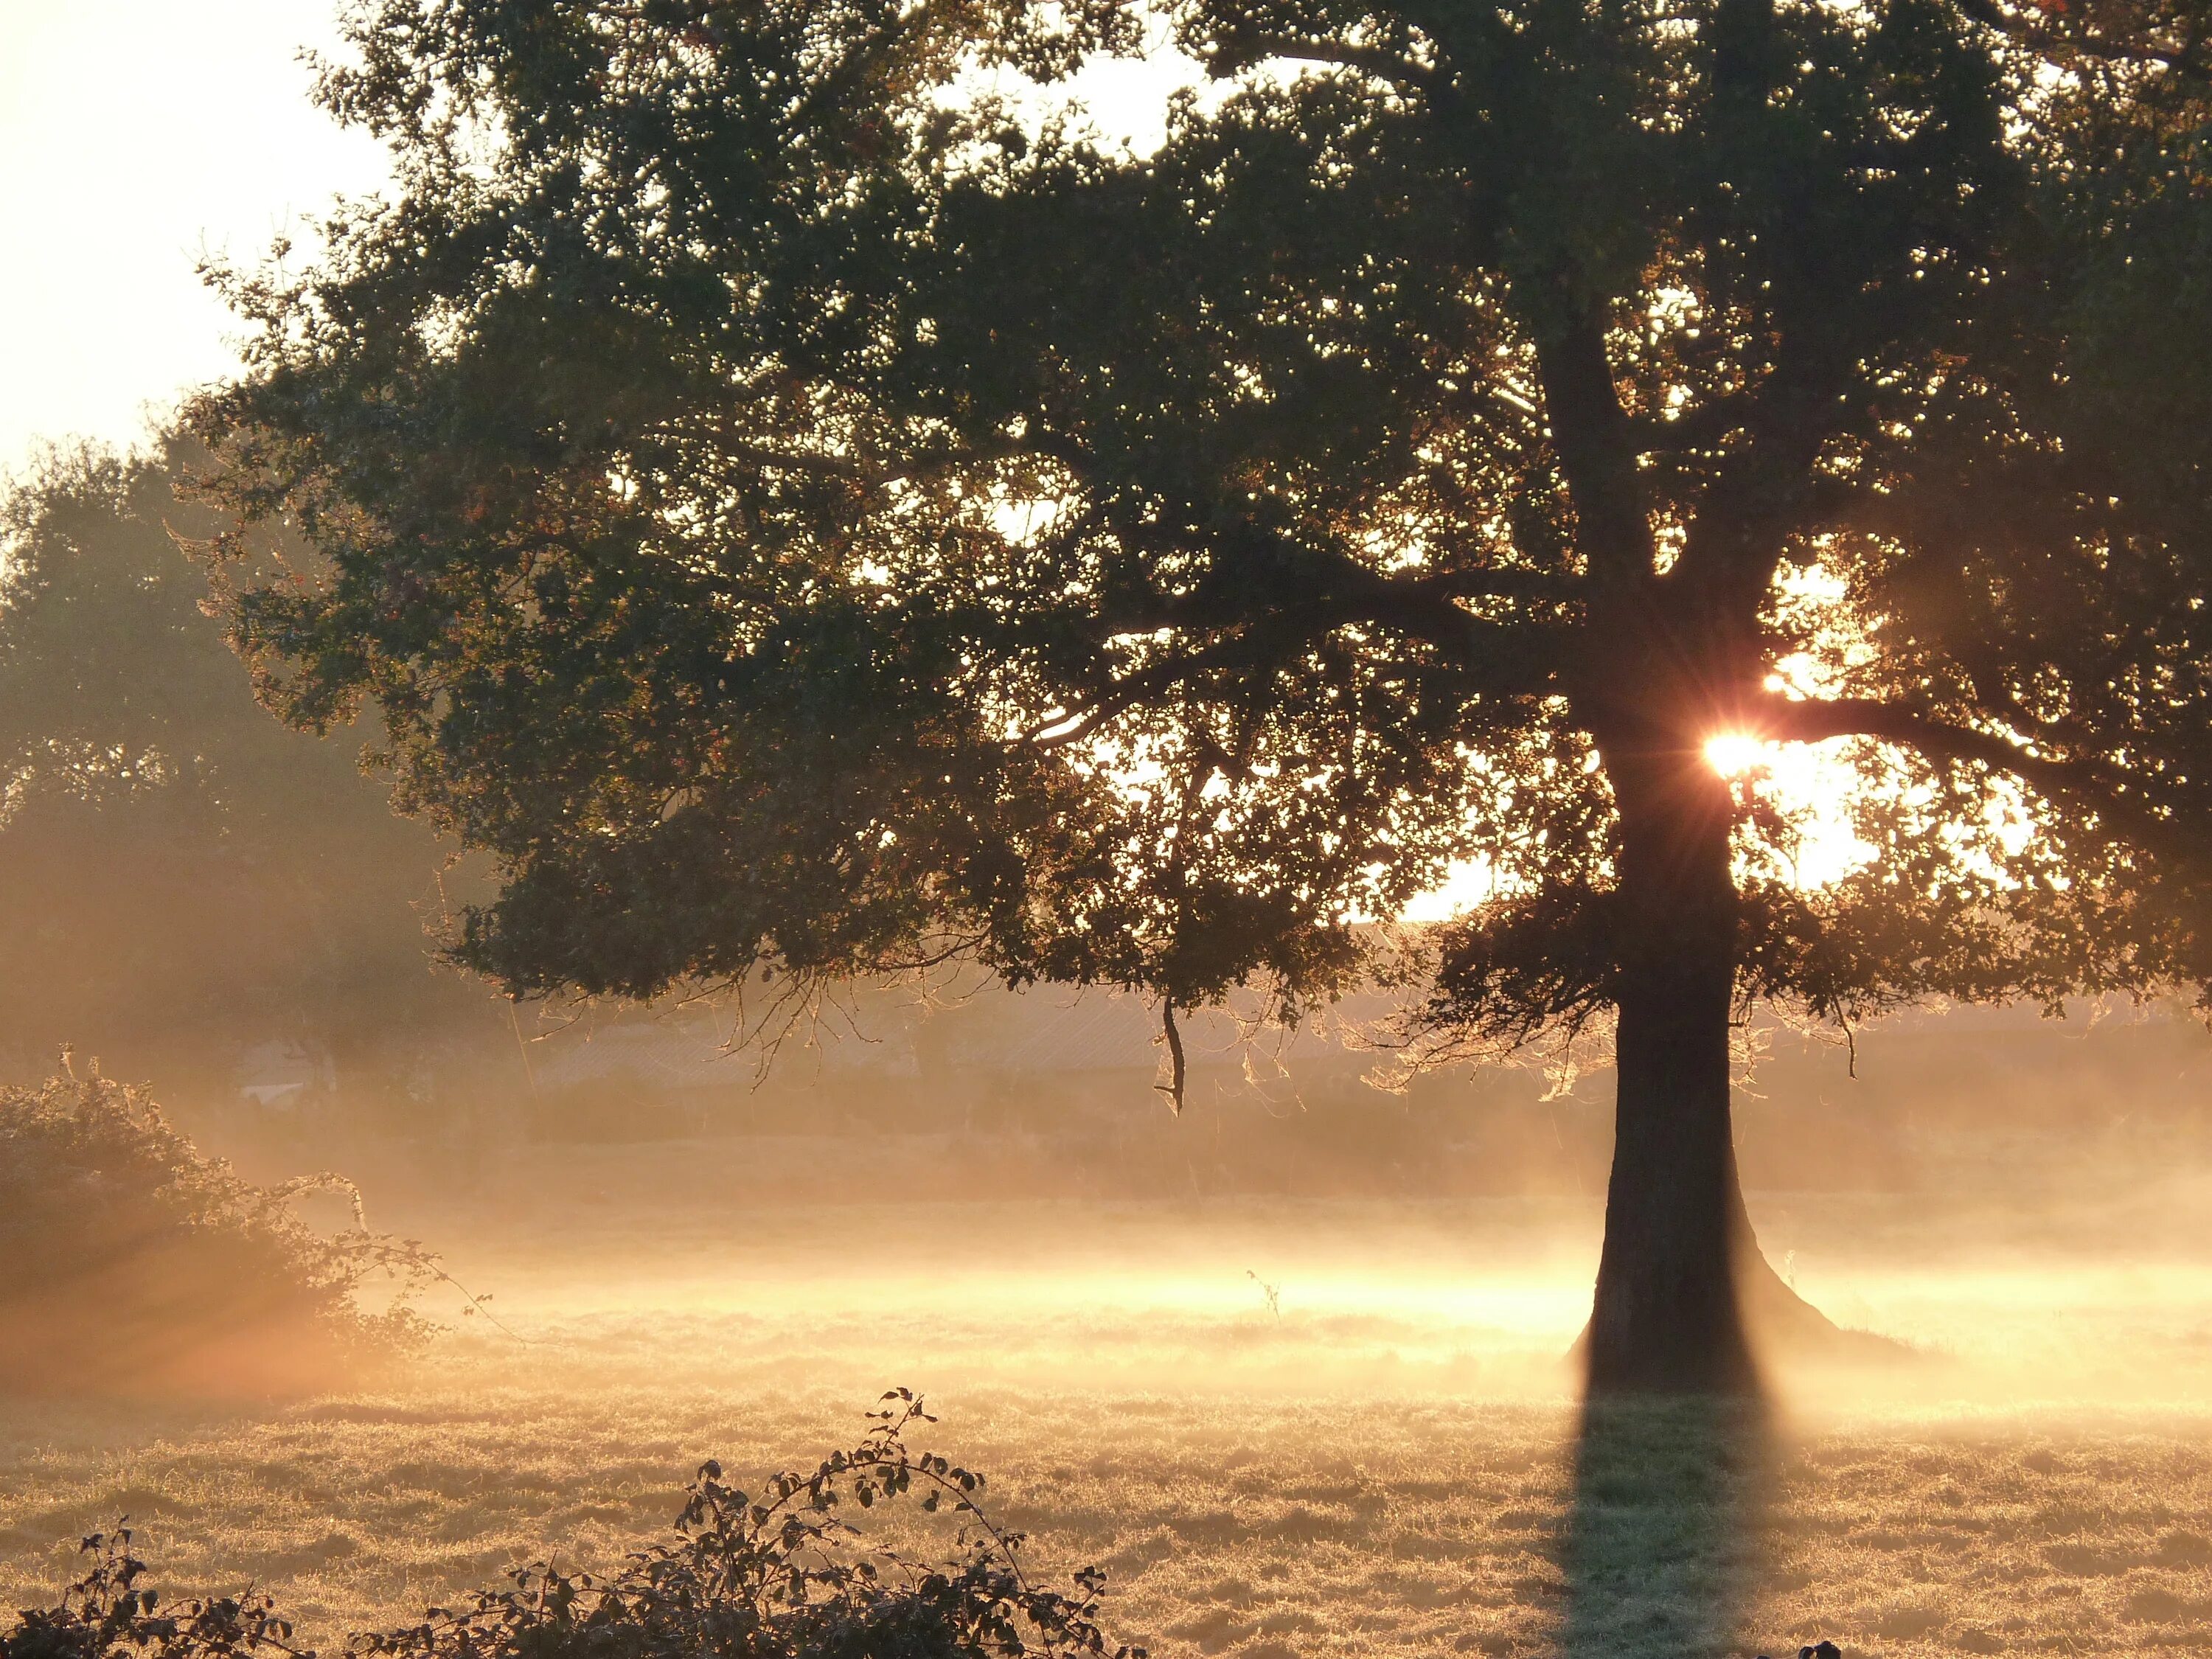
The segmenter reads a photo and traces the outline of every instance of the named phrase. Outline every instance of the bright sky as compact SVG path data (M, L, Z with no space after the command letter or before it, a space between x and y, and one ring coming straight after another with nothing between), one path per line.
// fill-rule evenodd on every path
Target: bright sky
M341 131L307 101L311 72L296 59L302 47L335 45L335 6L322 0L0 0L0 224L7 228L7 257L0 261L0 470L20 469L40 441L83 434L124 445L143 435L149 409L173 404L181 389L222 375L234 360L225 342L235 332L222 305L200 284L193 267L204 250L247 260L336 193L371 189L383 176L382 151L364 136Z
M337 0L0 0L0 224L8 228L8 257L0 260L0 472L21 468L41 441L82 434L125 445L144 434L149 410L172 406L181 390L222 376L234 365L232 319L194 272L203 250L249 262L338 194L371 191L386 177L381 149L364 135L341 131L308 101L312 74L298 59L302 47L335 48ZM1119 136L1154 142L1164 88L1178 77L1170 68L1115 63L1084 76L1083 93Z

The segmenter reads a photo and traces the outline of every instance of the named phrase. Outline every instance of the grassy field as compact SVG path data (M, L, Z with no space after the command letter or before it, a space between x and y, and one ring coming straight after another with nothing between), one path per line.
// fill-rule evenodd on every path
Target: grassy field
M1780 1653L1825 1634L1855 1655L2042 1651L2128 1655L2212 1645L2212 1285L2179 1223L2124 1258L2126 1206L2077 1215L2033 1253L1996 1213L1933 1217L1886 1204L1759 1206L1762 1233L1807 1292L1855 1320L1916 1340L1929 1357L1899 1375L1795 1377L1761 1418L1674 1407L1580 1415L1559 1361L1586 1298L1595 1217L1580 1205L828 1206L733 1216L676 1182L664 1203L611 1153L589 1192L528 1182L469 1211L426 1198L402 1220L440 1238L517 1335L471 1322L412 1365L341 1397L254 1407L16 1406L0 1417L0 1595L29 1606L65 1579L76 1534L129 1512L166 1588L272 1587L315 1644L410 1613L536 1555L602 1564L662 1528L702 1458L757 1474L849 1441L876 1392L896 1382L925 1389L942 1419L929 1443L992 1476L995 1514L1029 1532L1037 1571L1107 1565L1112 1627L1165 1655Z

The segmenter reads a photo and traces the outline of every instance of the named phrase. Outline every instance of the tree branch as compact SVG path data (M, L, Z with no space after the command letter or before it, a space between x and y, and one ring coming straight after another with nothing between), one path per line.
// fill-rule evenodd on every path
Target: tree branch
M1155 1091L1167 1097L1172 1114L1180 1117L1185 1104L1187 1071L1186 1055L1176 1017L1176 1002L1171 995L1162 999L1162 1039L1168 1051L1169 1066L1168 1081L1154 1085Z
M1677 453L1690 450L1710 448L1747 423L1753 416L1751 395L1738 392L1703 402L1671 420L1645 415L1629 419L1629 432L1639 454Z
M1329 626L1364 620L1385 623L1448 648L1455 647L1480 621L1455 603L1462 599L1502 599L1564 604L1580 597L1580 583L1564 573L1495 568L1433 571L1410 576L1387 576L1338 548L1317 547L1249 521L1207 535L1190 526L1120 523L1107 527L1125 546L1165 554L1210 553L1207 568L1186 592L1153 596L1099 615L1094 631L1101 636L1167 629L1216 629L1246 626L1291 609L1317 605L1339 608ZM1269 589L1290 595L1270 604Z
M1635 464L1637 441L1620 404L1601 315L1588 308L1578 310L1538 342L1537 360L1548 422L1581 528L1578 538L1592 570L1609 582L1632 581L1651 574L1655 551L1641 483Z
M1232 75L1272 58L1314 63L1338 68L1350 69L1397 86L1437 91L1444 79L1437 69L1411 61L1379 48L1367 48L1337 41L1255 31L1237 31L1221 34L1206 60L1209 72L1218 78Z
M1429 580L1395 582L1365 572L1372 585L1356 593L1324 597L1257 614L1234 625L1236 630L1194 651L1150 665L1103 688L1087 705L1055 716L1024 733L1018 742L1035 748L1059 748L1083 741L1122 715L1194 678L1223 670L1255 669L1286 659L1297 647L1347 624L1370 621L1391 626L1471 659L1482 640L1510 636L1515 630L1471 615L1452 602L1453 586L1432 586ZM1539 678L1513 687L1510 695L1535 695L1549 689Z
M2069 53L2109 62L2156 66L2201 82L2212 82L2212 64L2204 63L2192 42L2174 52L2092 33L2087 27L2057 28L2046 21L2032 21L1990 0L1956 0L1961 15L2051 60Z
M1009 460L1025 453L1025 445L1010 438L1003 445L952 448L920 453L896 462L878 462L830 453L790 450L725 433L716 434L715 440L730 455L767 471L779 471L842 479L877 487L933 477L962 467Z
M2154 808L2114 769L2100 762L2038 754L2004 735L1942 720L1905 707L1871 699L1795 700L1776 696L1768 699L1759 723L1760 735L1778 740L1810 742L1845 736L1866 737L1912 749L1933 760L1978 763L2014 775L2094 811L2144 849L2200 860L2205 853L2173 817Z

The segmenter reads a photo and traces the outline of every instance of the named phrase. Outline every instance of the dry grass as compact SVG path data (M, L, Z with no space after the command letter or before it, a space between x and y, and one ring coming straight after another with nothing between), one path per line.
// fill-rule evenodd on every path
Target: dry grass
M1761 1219L1810 1292L1949 1353L1902 1382L1849 1377L1799 1387L1768 1421L1672 1407L1578 1420L1557 1367L1588 1269L1589 1214L1507 1206L1162 1209L902 1206L797 1212L749 1231L683 1205L659 1212L548 1200L487 1222L454 1253L529 1343L471 1328L412 1369L351 1396L252 1409L21 1407L0 1417L0 1595L27 1605L69 1573L66 1539L125 1510L138 1519L165 1586L275 1588L314 1640L400 1617L534 1554L605 1562L663 1524L695 1463L712 1454L742 1470L801 1460L850 1435L873 1391L895 1382L927 1389L943 1415L937 1445L993 1475L997 1506L1054 1572L1103 1561L1113 1626L1168 1655L1777 1653L1825 1634L1854 1655L2052 1651L2119 1655L2212 1646L2212 1452L2204 1273L2186 1256L1997 1255L1984 1231L1945 1237L1941 1258L1892 1245L1935 1230L1861 1213L1849 1252L1820 1244L1836 1220ZM1246 1271L1283 1286L1279 1322Z

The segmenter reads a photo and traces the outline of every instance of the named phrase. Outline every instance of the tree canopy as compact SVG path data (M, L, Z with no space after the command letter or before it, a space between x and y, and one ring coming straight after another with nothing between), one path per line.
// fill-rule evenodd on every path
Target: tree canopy
M377 697L409 801L506 862L507 891L470 921L462 954L519 987L651 991L679 976L865 969L966 945L1009 975L1118 981L1191 1003L1261 975L1299 999L1337 987L1362 963L1362 933L1468 860L1492 867L1500 896L1456 942L1444 981L1454 1019L1510 1030L1604 1001L1615 787L1595 747L1616 709L1711 732L1864 738L1879 860L1827 893L1790 890L1786 824L1745 804L1747 986L1833 1010L1927 989L1989 994L2198 971L2171 882L2112 832L2186 823L2203 789L2202 521L2205 307L2177 305L2160 254L2203 292L2202 44L2187 6L2094 11L1911 0L1842 9L1776 0L1373 8L1324 3L580 3L547 8L395 0L356 13L361 64L325 78L331 106L388 138L403 168L395 199L344 209L309 274L235 285L259 332L248 378L200 406L234 506L290 513L331 562L325 580L244 590L234 626L285 713L324 726ZM1079 122L1026 119L1004 88L1163 37L1212 75L1146 155L1088 141ZM2023 778L2039 832L2023 845L1984 832L1990 778ZM1662 640L1626 641L1608 593L1668 615Z
M309 265L228 279L255 335L246 374L197 406L220 502L293 523L328 562L315 581L237 585L232 630L289 718L325 727L374 698L406 802L499 860L505 887L464 924L458 954L517 989L651 993L675 980L837 975L971 953L1004 976L1131 986L1176 1009L1259 985L1291 1014L1371 973L1422 973L1431 1046L1493 1048L1618 1011L1619 1136L1593 1366L1626 1377L1660 1330L1699 1333L1644 1381L1695 1380L1697 1351L1742 1375L1725 1261L1747 1231L1728 1137L1727 1022L1761 997L1838 1016L1933 993L1994 998L2203 982L2207 733L2208 33L2192 0L364 0L323 97L393 148L397 192L338 210ZM1860 869L1820 887L1790 880L1791 815L1706 763L1724 733L1841 745L1859 769ZM1118 54L1186 69L1156 148L1103 143L1054 100L1087 63ZM1382 922L1462 866L1486 872L1489 901L1413 946Z

